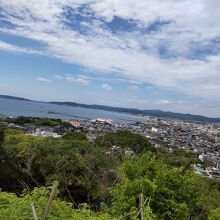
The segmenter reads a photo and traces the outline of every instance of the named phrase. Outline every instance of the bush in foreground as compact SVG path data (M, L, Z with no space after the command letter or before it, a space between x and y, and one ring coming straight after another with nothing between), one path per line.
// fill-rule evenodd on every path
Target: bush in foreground
M31 203L34 203L36 207L36 211L39 219L41 219L45 210L49 195L50 188L40 187L42 188L36 188L30 193L24 193L21 197L17 197L14 193L0 192L0 220L32 220L33 216L31 207ZM49 213L47 220L68 220L72 219L83 220L116 220L116 218L111 218L107 213L99 214L95 213L90 210L85 204L82 208L78 209L74 209L71 204L56 197L53 201Z

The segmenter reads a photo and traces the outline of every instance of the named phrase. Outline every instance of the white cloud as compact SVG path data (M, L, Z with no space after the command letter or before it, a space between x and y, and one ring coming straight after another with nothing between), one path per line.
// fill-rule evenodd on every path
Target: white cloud
M58 58L68 63L77 64L106 73L109 72L117 72L120 77L141 82L147 82L153 85L167 87L188 95L209 99L209 100L219 98L220 90L219 84L220 78L220 47L218 41L212 46L212 42L220 37L220 27L219 23L220 17L220 0L181 0L183 1L169 0L164 1L158 0L127 0L126 3L122 0L115 1L111 0L96 1L92 0L56 0L52 1L38 0L31 1L27 0L0 0L1 7L4 8L4 20L14 25L15 28L0 27L2 31L40 41L47 45L45 51L38 52L30 48L23 48L0 41L0 49L7 50L14 52L37 53L41 53L47 56ZM66 6L75 10L84 4L88 5L87 11L92 10L96 16L89 24L82 21L82 25L87 28L89 34L80 33L78 30L73 30L64 23L68 18L64 18L63 15ZM156 21L162 22L166 21L170 22L156 30L150 32L132 31L120 31L112 32L103 27L103 23L99 18L101 17L107 21L111 21L114 15L124 19L133 19L136 23L138 27L148 28ZM205 54L202 60L198 57L190 58L192 51L197 49L206 48L208 44L211 49L215 48L217 52L214 54ZM88 85L88 80L81 77L73 77L68 80L83 85ZM167 58L161 58L159 51L164 47L171 56Z
M112 86L111 86L108 84L102 84L102 88L108 91L112 90L113 89Z
M54 75L54 78L61 80L63 80L65 78L61 75Z
M44 55L41 52L28 48L21 47L11 44L5 42L0 40L0 50L3 50L12 52L17 53L22 53L35 54Z
M75 84L77 84L85 86L89 85L90 81L84 78L80 77L70 76L66 76L66 80Z
M173 103L172 101L164 99L161 99L157 101L156 104L163 105L169 105Z
M48 79L47 79L43 77L37 77L36 80L42 82L47 83L51 83L53 81Z

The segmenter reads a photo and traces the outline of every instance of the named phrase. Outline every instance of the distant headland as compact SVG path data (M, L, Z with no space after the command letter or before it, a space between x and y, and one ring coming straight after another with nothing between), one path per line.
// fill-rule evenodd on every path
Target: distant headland
M80 107L89 109L102 110L110 111L115 112L125 113L138 115L145 116L161 117L177 119L188 121L195 121L207 123L220 123L220 118L213 118L200 115L187 114L181 113L177 113L168 111L156 110L144 110L133 108L116 107L110 106L91 104L92 105L73 102L63 102L53 101L49 101L47 102L43 102L46 103L60 105L70 106L75 107ZM38 102L40 101L36 101L20 97L18 97L7 95L0 95L0 98L6 99L10 99L19 101L23 101Z

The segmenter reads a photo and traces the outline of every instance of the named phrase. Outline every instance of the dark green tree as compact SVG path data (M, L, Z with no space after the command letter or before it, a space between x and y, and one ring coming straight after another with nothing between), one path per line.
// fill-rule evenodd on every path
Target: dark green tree
M186 169L183 167L172 167L164 162L164 160L157 159L157 155L151 153L133 157L132 159L124 162L120 171L121 175L121 182L116 185L111 191L112 199L112 205L111 209L113 215L118 216L122 215L126 219L133 219L133 216L138 212L138 204L139 196L142 192L145 197L150 199L150 207L158 219L172 220L175 219L185 220L190 219L206 219L210 210L219 207L220 202L219 195L220 197L219 185L218 181L215 186L212 182L193 173L190 169Z
M123 131L112 132L108 133L101 137L97 138L96 143L99 147L100 146L108 148L115 146L119 147L121 149L122 153L126 150L131 150L136 154L137 154L145 150L154 150L149 141L144 136L137 134L131 132L126 130L121 130Z
M2 144L3 144L5 136L4 128L0 126L0 148Z

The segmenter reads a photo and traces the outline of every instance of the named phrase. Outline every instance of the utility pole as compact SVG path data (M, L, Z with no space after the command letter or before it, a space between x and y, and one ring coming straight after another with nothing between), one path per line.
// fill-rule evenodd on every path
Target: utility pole
M45 212L43 216L42 220L46 220L47 218L47 216L49 212L50 206L51 208L52 201L55 195L56 190L57 190L58 185L59 184L55 183L51 192L50 195L47 205Z
M140 214L141 220L143 220L144 216L144 202L143 193L140 194L139 202Z
M50 194L46 208L44 214L42 218L42 220L46 220L49 212L49 210L51 206L53 199L55 195L56 189L57 191L58 183L55 183L53 186L52 190ZM34 219L34 220L38 220L38 218L34 203L31 203L32 212Z

